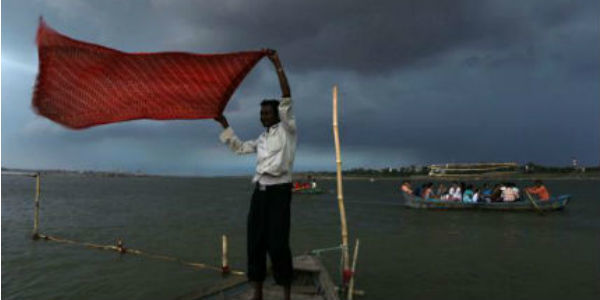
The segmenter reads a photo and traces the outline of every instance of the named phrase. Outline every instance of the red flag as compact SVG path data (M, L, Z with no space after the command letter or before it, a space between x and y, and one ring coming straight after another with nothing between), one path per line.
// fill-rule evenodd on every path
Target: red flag
M72 39L57 32L41 21L37 35L37 41L39 57L39 72L33 96L33 106L37 113L65 126L78 129L97 125L136 119L193 119L212 118L221 115L232 94L247 74L266 53L266 51L256 51L209 55L173 52L151 53L127 53L101 46Z

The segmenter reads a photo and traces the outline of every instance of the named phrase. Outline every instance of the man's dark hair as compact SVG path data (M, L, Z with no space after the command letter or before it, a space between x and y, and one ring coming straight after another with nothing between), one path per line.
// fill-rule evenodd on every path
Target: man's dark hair
M259 104L262 106L270 106L272 107L274 112L278 112L279 103L281 103L277 100L273 99L265 99Z

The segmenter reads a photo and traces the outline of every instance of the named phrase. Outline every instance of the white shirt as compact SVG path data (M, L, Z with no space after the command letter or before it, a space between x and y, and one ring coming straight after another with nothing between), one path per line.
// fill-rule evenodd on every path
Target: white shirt
M449 195L454 199L462 200L462 196L461 189L460 187L451 187L449 190Z
M521 198L520 197L520 193L518 187L513 187L513 192L514 192L517 199Z
M233 130L230 126L222 132L219 139L237 154L242 154L257 153L257 160L256 171L252 181L257 182L262 185L271 185L292 182L292 171L295 154L297 137L295 119L292 113L292 105L291 98L285 97L280 101L279 108L279 112L280 122L272 126L266 131L261 134L256 140L242 141L236 136Z
M516 200L518 196L517 192L512 188L503 186L503 187L500 188L502 192L501 196L502 196L504 202L512 202Z

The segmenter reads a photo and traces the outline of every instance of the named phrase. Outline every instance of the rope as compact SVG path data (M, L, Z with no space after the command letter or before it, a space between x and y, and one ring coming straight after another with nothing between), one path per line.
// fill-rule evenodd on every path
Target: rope
M118 240L116 245L104 245L86 242L76 241L48 235L39 234L33 238L36 239L40 239L62 243L85 246L85 247L102 250L115 251L124 254L130 254L142 256L155 259L176 262L182 265L193 267L199 269L206 269L221 272L223 271L222 267L218 267L207 264L187 261L182 259L165 255L155 254L150 253L140 250L125 247L120 239ZM240 276L245 276L244 272L236 270L228 270L229 273Z
M316 249L311 251L311 254L317 255L317 256L324 252L335 251L344 249L344 246L342 245L340 245L338 246L326 248Z

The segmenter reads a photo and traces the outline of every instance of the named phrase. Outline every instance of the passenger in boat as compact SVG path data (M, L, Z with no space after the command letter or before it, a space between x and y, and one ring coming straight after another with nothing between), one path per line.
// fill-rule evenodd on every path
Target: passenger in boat
M417 186L413 191L413 193L416 197L417 196L421 197L422 196L422 192L424 189L426 184L422 184L421 186Z
M433 190L433 184L432 182L428 182L425 186L422 192L421 197L424 199L429 199L436 198L435 194Z
M473 189L473 185L469 185L465 188L465 192L464 190L462 201L466 203L470 203L474 202L473 199L473 194L474 196Z
M473 192L473 202L476 203L480 202L484 202L484 201L481 197L481 193L479 188L475 188Z
M526 188L525 190L531 194L536 196L539 200L544 201L548 201L550 198L549 192L541 180L536 180L535 182L535 186Z
M310 189L314 187L312 187L313 183L313 179L314 180L312 176L309 175L307 178L307 182L304 183L304 188L306 189Z
M516 201L521 201L521 196L520 191L516 184L515 183L511 183L511 188L513 189L513 193L514 193L516 197Z
M506 183L501 187L502 195L502 201L505 202L514 202L518 200L518 188L517 190L513 189L512 183Z
M317 187L317 182L315 178L313 178L311 183L311 187L312 189L316 189Z
M493 202L502 202L502 185L500 184L495 184L494 187L493 191L490 197L490 201Z
M448 198L444 196L446 195L448 190L446 186L442 183L440 183L437 189L436 195L440 198L440 199L445 200L444 198Z
M401 187L401 191L409 195L412 195L413 193L413 192L410 181L408 180L404 180L402 183Z
M491 202L491 196L493 192L488 183L484 183L484 184L481 190L480 196L480 200L482 200L482 202Z
M448 200L453 201L461 201L462 199L462 194L461 189L457 182L453 182L451 187L449 189L449 195Z

